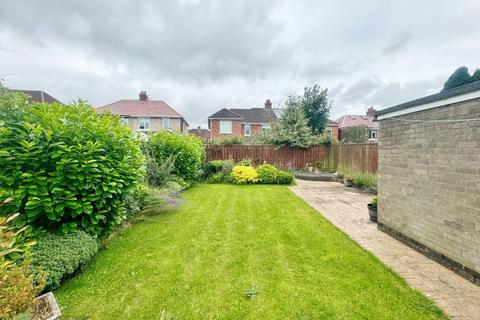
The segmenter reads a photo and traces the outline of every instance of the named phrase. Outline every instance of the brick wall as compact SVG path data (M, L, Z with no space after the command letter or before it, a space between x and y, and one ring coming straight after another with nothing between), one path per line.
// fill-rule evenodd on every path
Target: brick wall
M232 121L232 134L220 134L220 125L219 120L214 119L210 121L211 131L211 136L214 140L227 138L234 137L244 137L244 125L239 121ZM262 131L262 124L251 124L251 135L255 135Z
M241 121L232 121L232 134L220 134L220 120L212 119L211 121L210 119L211 138L215 140L234 137L235 136L243 136Z
M449 120L480 118L480 98L469 101L418 112L380 121L378 184L379 214L379 226L383 225L399 233L476 272L480 272L480 121L460 122L423 122L399 121L394 119L413 120Z
M332 136L336 138L337 139L339 139L339 128L334 126L330 126L332 127L328 127L332 129Z

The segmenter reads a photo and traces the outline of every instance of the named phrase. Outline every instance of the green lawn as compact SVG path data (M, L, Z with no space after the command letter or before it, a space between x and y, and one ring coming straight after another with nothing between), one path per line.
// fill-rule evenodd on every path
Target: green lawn
M66 319L446 319L445 315L428 299L408 286L405 282L336 228L284 186L270 186L198 185L184 193L184 202L180 210L153 215L118 234L83 272L63 285L56 293ZM245 291L256 286L256 298L247 298Z

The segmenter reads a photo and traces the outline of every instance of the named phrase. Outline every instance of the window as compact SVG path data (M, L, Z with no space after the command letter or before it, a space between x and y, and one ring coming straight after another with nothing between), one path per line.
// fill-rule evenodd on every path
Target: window
M333 129L331 127L327 127L326 130L326 131L329 135L333 135Z
M244 127L244 135L246 136L250 136L251 132L251 125L249 124L245 124Z
M129 118L123 117L122 116L121 121L124 125L128 126L128 119Z
M232 132L232 121L220 121L220 134L231 134Z
M149 124L150 118L142 117L144 118L139 118L139 129L142 130L149 130Z
M373 140L377 139L377 130L375 129L371 129L370 132L369 139L373 139Z
M169 128L169 118L162 118L163 126L163 128Z
M270 124L264 124L266 125L262 125L262 130L267 130L271 129L271 128Z

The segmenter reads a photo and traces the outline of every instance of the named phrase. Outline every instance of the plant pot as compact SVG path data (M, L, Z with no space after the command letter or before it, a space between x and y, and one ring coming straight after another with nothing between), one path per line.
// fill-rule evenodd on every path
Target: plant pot
M33 315L36 319L49 320L55 320L60 319L61 313L59 306L52 292L48 292L34 299L34 306L32 311Z
M372 205L370 202L367 206L368 208L370 219L371 221L376 222L377 222L377 208L372 206Z
M345 179L343 181L345 186L347 187L351 187L353 186L353 182L351 180Z

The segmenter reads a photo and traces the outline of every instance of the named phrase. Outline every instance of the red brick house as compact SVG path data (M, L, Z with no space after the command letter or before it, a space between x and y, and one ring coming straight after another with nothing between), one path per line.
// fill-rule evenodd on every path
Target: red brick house
M270 128L272 122L276 121L281 118L283 111L281 108L272 108L272 102L268 99L267 99L263 108L253 108L249 109L229 108L231 109L224 108L209 117L208 122L211 138L215 140L233 137L248 137L257 134L263 130ZM338 139L338 123L329 119L326 131Z
M376 111L372 106L367 110L366 115L345 115L337 119L336 121L338 125L338 135L339 139L342 139L342 129L348 127L363 125L369 127L369 133L368 140L372 142L376 142L377 140L379 129L379 123L374 120L374 116Z
M264 108L255 108L247 109L229 108L231 109L224 108L207 118L211 135L211 139L221 139L233 137L247 137L252 136L260 132L264 129L270 128L270 123L277 120L277 118L273 110L271 101L267 98Z
M339 124L335 121L328 119L327 124L326 132L328 133L337 139L339 139Z

